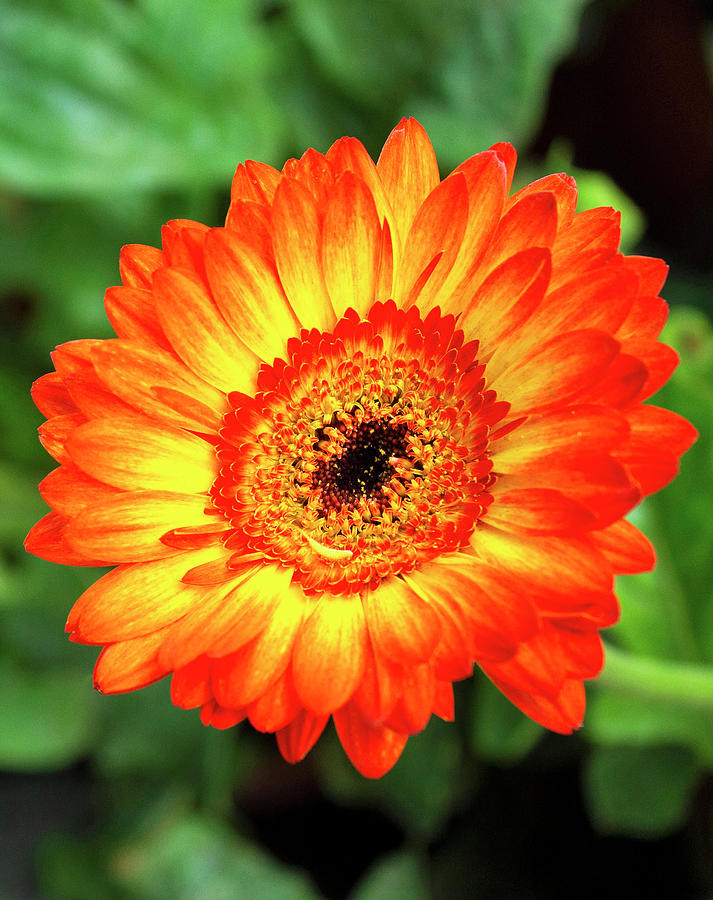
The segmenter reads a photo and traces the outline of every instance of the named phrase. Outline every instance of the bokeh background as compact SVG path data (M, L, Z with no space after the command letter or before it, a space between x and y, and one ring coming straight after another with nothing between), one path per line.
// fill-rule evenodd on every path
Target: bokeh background
M0 898L239 900L453 898L713 897L713 334L708 316L713 309L713 3L693 0L181 0L0 0ZM632 515L657 544L660 560L656 573L620 579L622 623L606 635L610 663L591 688L586 726L572 738L544 734L478 676L458 687L456 724L435 721L408 746L397 768L379 782L364 781L349 766L331 732L297 768L283 763L271 738L239 726L224 733L202 728L195 713L173 709L165 682L134 695L99 697L90 688L95 649L69 644L62 632L68 608L99 571L65 569L25 555L21 540L45 510L36 483L54 466L35 438L41 418L29 401L29 384L50 368L48 352L63 340L110 336L102 305L103 290L118 281L118 249L127 242L159 243L161 223L178 216L221 225L235 165L247 157L280 165L309 146L322 150L343 133L360 137L374 156L401 114L418 116L432 137L444 175L463 159L501 139L520 149L519 182L564 169L578 177L582 208L606 204L623 209L623 249L667 258L672 270L665 293L673 308L665 336L682 353L681 367L656 400L688 416L702 433L675 483Z

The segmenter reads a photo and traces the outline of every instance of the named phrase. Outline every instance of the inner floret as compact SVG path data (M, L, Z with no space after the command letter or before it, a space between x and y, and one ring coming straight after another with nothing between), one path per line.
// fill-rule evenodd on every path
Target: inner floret
M396 464L407 456L408 446L406 441L407 427L405 423L372 420L361 422L349 430L344 424L337 425L337 430L345 436L340 448L330 457L320 460L312 476L312 486L320 489L320 510L324 516L331 510L338 512L344 507L352 507L362 499L375 501L381 512L388 503L388 499L383 490L394 474ZM322 438L315 446L316 451L323 446L330 447L330 443Z
M443 554L467 547L471 534L493 499L490 490L495 481L489 451L491 428L506 416L509 406L486 388L485 365L477 361L478 342L463 343L463 333L454 329L454 318L432 311L424 321L416 309L400 310L391 301L375 304L364 319L350 309L331 332L304 331L289 344L287 358L261 367L254 396L231 392L216 448L220 469L210 493L215 513L224 517L231 529L223 543L235 553L228 564L234 569L260 558L278 561L292 570L294 579L309 593L359 591Z

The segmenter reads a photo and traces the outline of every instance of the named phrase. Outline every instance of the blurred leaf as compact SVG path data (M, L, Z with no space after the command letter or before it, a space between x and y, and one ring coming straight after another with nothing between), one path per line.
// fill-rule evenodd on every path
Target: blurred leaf
M112 777L157 772L161 773L186 771L193 762L199 764L207 737L220 744L220 753L229 756L234 763L234 735L229 732L215 732L203 726L196 710L187 711L176 708L171 702L169 694L169 679L138 691L103 697L101 701L102 725L102 741L95 751L96 763L104 775ZM166 733L171 735L170 742L165 740Z
M690 748L696 753L700 765L713 767L713 733L710 727L710 715L700 709L693 708L680 701L657 699L608 690L595 689L589 703L583 734L594 743L618 746L627 745L642 747L659 744L675 744Z
M52 11L27 1L21 4L4 1L0 7L0 50L4 63L0 73L0 169L4 183L36 195L115 194L119 191L228 183L237 162L244 155L269 156L281 126L265 82L272 59L250 0L220 0L198 8L188 0L147 0L134 4L100 3L60 3Z
M92 695L89 673L66 669L54 669L37 672L26 671L4 660L0 665L0 707L3 712L3 725L0 731L0 768L18 771L52 770L65 766L79 758L88 750L93 734Z
M698 310L674 308L661 338L677 348L682 361L671 379L653 399L656 404L672 409L690 420L699 431L699 438L683 459L679 476L669 487L651 500L648 509L652 522L652 536L667 571L672 571L686 601L684 614L696 649L696 658L713 662L713 520L710 512L713 507L713 327L710 320Z
M419 856L413 853L401 852L378 859L361 879L354 890L349 896L349 900L395 900L402 897L412 900L428 900L431 895L428 884L428 874Z
M20 559L8 566L7 581L0 583L0 608L7 606L0 618L0 649L9 657L40 668L84 663L90 669L97 654L97 648L82 646L69 642L65 630L65 623L70 607L87 586L104 573L104 569L62 566L36 558L27 553L18 539L17 553Z
M94 837L90 839L81 839L65 834L56 834L48 837L42 844L38 852L37 867L43 897L65 900L88 900L88 886L91 885L91 900L120 900L116 887L112 882L106 867L107 849L105 839Z
M453 808L467 796L472 788L472 778L461 770L461 758L457 732L453 725L433 717L424 731L410 738L401 757L392 770L378 780L363 779L346 758L337 739L323 740L317 749L323 760L319 770L325 781L325 789L340 803L376 805L402 822L408 833L419 839L427 838L436 832Z
M481 675L478 680L476 689L473 693L474 701L472 712L471 740L475 753L484 759L502 763L515 763L533 748L543 733L543 728L526 716L505 697L485 676Z
M169 897L179 900L198 900L203 897L218 900L312 900L318 897L306 876L281 864L219 822L190 814L161 822L149 833L138 836L116 853L112 865L113 874L128 896L140 900L164 900Z
M645 837L652 837L668 833L682 823L698 776L698 771L694 755L684 748L663 746L625 747L606 746L594 749L587 762L584 775L584 794L589 813L595 826L602 832L630 834Z
M296 26L316 59L324 76L346 93L363 102L384 108L398 103L404 95L417 88L423 79L423 72L437 63L436 50L445 37L444 18L455 4L446 2L441 8L441 15L434 16L430 0L384 0L376 4L369 0L352 0L345 2L330 0L293 0L291 7Z
M21 374L7 370L0 370L0 391L3 401L0 405L0 459L22 464L22 472L16 474L23 486L34 479L35 471L28 471L30 465L41 472L51 461L38 440L36 430L42 420L41 414L33 410L29 400L30 384ZM2 525L6 528L9 517L6 512ZM5 501L6 496L4 488L0 488L0 493ZM38 509L43 505L37 501Z
M36 482L30 477L28 472L18 466L0 462L0 495L3 501L3 514L0 520L0 544L21 544L31 526L49 511L36 489Z
M581 11L587 0L512 0L506 3L473 3L468 0L451 0L439 8L439 14L448 26L439 49L439 57L430 72L428 88L419 96L414 96L404 107L425 125L443 163L455 164L498 141L507 140L522 145L538 125L547 96L547 85L554 67L574 43Z

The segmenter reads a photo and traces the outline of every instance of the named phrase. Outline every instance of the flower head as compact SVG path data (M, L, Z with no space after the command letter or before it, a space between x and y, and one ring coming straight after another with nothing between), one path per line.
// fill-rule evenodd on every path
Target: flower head
M40 429L43 444L60 464L40 485L52 510L27 536L31 553L65 564L117 566L82 594L67 619L73 641L103 645L94 679L101 692L133 691L172 673L172 700L183 708L200 707L203 722L223 729L247 718L259 731L276 733L281 753L292 763L306 755L332 715L344 749L359 771L376 778L393 766L410 735L424 728L432 714L453 718L452 682L470 676L476 663L518 707L546 727L565 734L580 725L584 712L583 679L597 676L603 661L599 630L617 620L613 575L650 569L655 559L647 539L622 517L645 495L667 484L696 432L678 415L643 403L674 370L677 355L657 340L667 308L658 295L667 270L660 260L618 254L619 216L609 208L576 213L576 183L562 174L544 178L508 197L516 155L507 143L471 157L442 182L427 134L413 119L396 126L375 166L359 141L344 137L323 155L311 150L279 171L251 161L237 168L225 228L177 219L164 228L162 250L132 244L121 255L122 286L108 289L104 305L118 338L64 343L53 354L55 371L37 380L32 396L48 420Z

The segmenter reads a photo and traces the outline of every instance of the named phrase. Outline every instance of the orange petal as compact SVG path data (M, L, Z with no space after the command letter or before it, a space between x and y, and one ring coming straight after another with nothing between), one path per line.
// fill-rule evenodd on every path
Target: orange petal
M240 575L234 574L229 581L222 580L216 584L196 586L204 592L203 602L195 607L181 621L176 623L167 636L161 651L161 659L172 668L180 667L204 652L212 658L231 653L252 640L270 620L287 580L274 565L256 565ZM246 705L241 702L223 704L236 707Z
M226 218L225 228L236 235L238 239L247 244L263 258L272 259L272 245L270 213L267 208L256 203L245 201L233 202Z
M211 700L202 706L200 717L203 725L213 727L217 729L224 730L233 727L246 718L246 709L231 709L220 706L215 700Z
M334 186L335 176L332 166L325 156L312 148L308 148L302 155L299 160L291 159L286 162L283 168L283 174L299 182L313 194L319 208L323 210L329 191Z
M463 311L459 324L466 334L477 334L484 355L489 356L498 345L503 336L511 333L523 326L540 304L548 287L551 268L549 252L543 248L532 248L512 256L492 271L476 291Z
M557 232L557 206L555 197L551 192L542 191L526 194L511 205L501 220L493 236L492 241L488 248L487 263L489 267L494 268L509 257L531 248L545 248L549 249L553 246Z
M274 254L280 279L294 313L303 327L329 330L334 323L335 317L323 275L321 260L321 228L315 200L301 184L293 179L283 178L276 192L272 214Z
M127 419L94 419L76 429L68 439L67 448L72 460L90 476L113 486L130 490L161 490L188 493L208 492L215 478L218 466L214 447L205 441L186 432L166 425L150 425Z
M162 242L166 267L179 267L195 273L202 277L204 273L203 256L203 248L206 235L210 229L206 225L192 220L182 219L175 219L166 223L162 228Z
M157 655L163 636L163 630L129 640L112 644L104 648L100 654L94 670L94 685L97 690L106 694L121 693L142 688L158 680L166 675L168 670L158 662Z
M288 340L299 332L299 326L279 281L273 261L264 256L255 248L226 229L213 229L206 242L206 267L209 283L217 304L234 332L256 357L270 363L275 357L284 357ZM253 387L244 389L249 393L255 393ZM254 372L252 360L248 368ZM243 388L233 386L237 391Z
M429 138L422 126L414 118L403 118L390 134L379 157L376 167L393 214L396 232L391 235L396 244L402 245L420 207L426 198L440 182L440 175L435 154Z
M238 338L221 314L202 280L191 272L177 269L161 269L154 274L154 288L157 312L163 328L174 349L189 368L207 382L226 392L234 390L253 392L258 360Z
M69 394L61 375L56 372L52 372L38 378L33 384L31 391L32 399L41 413L48 418L61 415L77 413L78 409Z
M517 153L513 145L507 142L498 142L488 149L496 153L505 167L507 177L506 186L506 193L509 193L511 188L517 161Z
M25 549L32 554L48 561L69 565L100 566L110 565L110 561L85 555L77 550L67 541L66 532L68 521L62 516L55 512L50 512L38 521L31 529L24 542Z
M605 528L591 533L589 537L594 546L598 548L606 558L615 573L626 574L653 570L656 562L655 550L646 536L627 520L620 520Z
M69 615L66 626L67 632L76 632L76 639L82 642L100 644L126 640L158 630L180 618L193 608L201 604L205 592L198 588L181 583L182 573L211 553L210 548L198 551L188 551L170 558L118 567L101 578L87 589L75 603Z
M569 454L566 449L554 448L542 454L539 460L532 460L525 471L502 478L500 484L503 490L513 490L534 488L555 489L586 507L596 518L596 527L602 527L623 516L641 499L641 491L623 464L607 454L592 450Z
M363 676L352 700L366 719L372 722L381 721L389 715L400 695L404 669L374 649L371 641L367 641L366 656Z
M68 542L77 551L89 557L105 559L114 563L148 561L174 555L177 551L160 543L161 536L172 528L203 523L205 518L206 497L165 492L137 491L120 493L117 497L105 501L102 506L86 510L68 525L66 536Z
M540 333L541 340L546 340L548 336L567 331L588 328L614 333L625 320L634 302L636 291L636 278L623 266L610 265L590 272L585 276L567 282L555 290L551 290L533 318L527 325Z
M461 251L469 212L468 192L464 175L457 173L435 187L418 210L404 240L402 257L395 273L394 298L398 306L408 306L416 301L422 314L428 311L437 301L439 290L450 274L455 261ZM422 275L426 270L430 274L424 284ZM433 267L433 261L437 256L439 261Z
M231 200L254 200L263 203L271 203L273 199L276 188L281 176L278 170L264 163L249 160L238 166L231 187Z
M217 660L214 669L213 684L216 698L226 705L237 707L250 704L268 690L284 672L289 664L293 645L307 609L307 603L300 587L290 586L289 590L282 594L267 625L259 635L235 653Z
M531 535L563 534L585 530L595 526L595 516L581 504L571 499L558 490L540 488L526 489L509 490L497 494L495 500L488 509L487 516L488 523L516 533Z
M302 709L290 724L276 732L276 737L279 750L286 761L293 764L302 760L315 744L326 726L329 715L316 716Z
M608 599L613 587L612 571L605 556L597 549L593 536L602 532L592 532L581 538L570 535L564 537L540 535L535 542L530 538L485 525L473 537L471 543L481 559L489 564L493 570L500 570L504 582L516 579L522 584L527 584L528 594L542 614L572 615L588 611L591 605L600 603L604 594Z
M363 317L375 299L377 266L381 250L381 229L373 197L364 183L352 173L346 172L338 180L327 201L322 234L322 262L325 282L336 315L340 316L351 306Z
M366 626L363 608L358 595L323 597L301 629L297 637L292 658L294 685L305 707L315 714L328 714L344 704L353 694L363 675L365 662Z
M507 207L508 211L518 204L524 199L532 195L543 192L550 193L556 201L558 230L562 231L569 228L572 223L575 213L577 201L577 189L575 179L563 173L558 173L543 177L525 186L518 191L508 200Z
M187 665L182 667L174 672L171 681L171 697L173 704L183 709L193 709L209 702L212 698L212 692L210 682L212 662L206 656L202 656Z
M288 667L278 680L250 705L248 717L253 727L259 731L271 733L283 728L296 718L301 709L301 704L293 683L291 668Z
M81 513L84 508L97 506L119 494L117 489L89 477L70 461L48 473L39 486L40 492L46 503L62 515L69 518Z
M489 261L489 246L503 209L507 190L507 173L502 157L495 151L485 151L470 158L457 168L447 180L457 177L465 178L469 202L468 218L459 253L446 280L440 290L437 299L444 311L456 315L461 312L464 303L469 300L474 288L492 267Z
M54 416L39 427L38 434L43 447L54 459L61 463L71 462L66 446L67 440L74 430L87 420L83 413L70 413L65 415Z
M128 244L121 249L119 266L122 283L127 286L140 289L150 289L153 272L163 264L163 252L155 247L137 244Z
M540 460L549 452L571 453L572 457L595 446L599 451L608 452L624 442L629 435L629 427L625 416L617 410L591 404L579 404L530 418L508 434L492 443L492 455L495 471L502 473L524 473L540 466Z
M369 632L377 650L396 662L407 665L420 663L429 659L438 642L440 629L438 617L431 607L416 594L399 578L391 577L382 581L376 589L364 591L362 596Z
M165 350L170 350L171 346L164 333L157 316L154 296L152 290L127 287L109 287L105 293L104 300L105 311L117 335L122 338L138 340L148 344L158 346Z
M652 406L641 405L627 412L627 418L631 427L630 437L624 446L614 454L626 467L638 484L644 496L661 489L675 477L679 469L679 457L697 440L698 432L691 423L672 411Z
M581 726L584 716L586 701L582 680L568 680L564 682L556 697L552 697L530 693L503 681L491 672L484 669L493 682L511 702L532 719L544 727L557 733L569 734Z
M587 329L559 335L545 344L531 356L523 360L515 361L491 381L489 387L496 391L500 399L507 400L511 405L511 415L520 415L544 411L549 408L571 401L601 378L619 353L619 343L603 332ZM492 371L492 361L486 370L486 374ZM495 370L499 369L496 361Z
M346 172L352 172L365 184L374 200L381 223L393 220L393 212L385 193L384 188L375 164L360 141L351 137L345 137L336 141L328 150L326 156L337 175Z
M140 343L121 340L106 340L92 350L92 358L99 378L113 393L141 412L187 429L202 432L216 432L221 424L222 416L227 409L227 401L224 394L207 384L173 356L157 348L150 348Z
M431 665L420 665L408 668L404 674L402 695L384 724L397 731L408 734L414 734L424 729L430 719L435 699L436 681Z
M420 594L431 598L433 604L448 611L449 615L464 624L462 634L472 659L500 660L510 658L514 653L518 643L532 636L537 631L538 621L532 603L522 591L522 584L515 578L503 579L498 568L488 566L473 558L459 557L451 564L431 563L422 566L411 574L408 580Z
M643 295L635 298L624 320L619 327L616 336L621 340L640 337L654 339L659 335L668 318L669 308L665 300L657 296Z
M347 755L357 770L367 778L379 778L391 769L400 757L408 738L407 734L397 732L379 723L369 723L361 715L353 703L349 703L334 714L334 721L340 741Z

